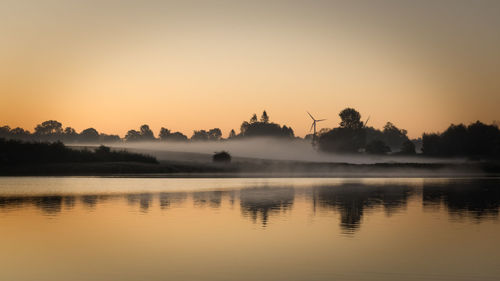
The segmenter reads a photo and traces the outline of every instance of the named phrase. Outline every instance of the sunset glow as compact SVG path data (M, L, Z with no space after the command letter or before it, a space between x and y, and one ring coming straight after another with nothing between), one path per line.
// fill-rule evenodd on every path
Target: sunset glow
M500 3L496 1L387 1L361 4L348 1L250 1L222 1L210 4L206 1L145 1L78 1L3 1L0 10L3 23L0 28L0 125L18 126L31 130L44 120L55 119L80 131L91 126L102 132L123 135L129 130L148 123L156 134L162 126L191 135L193 130L220 127L225 138L231 129L238 131L242 121L267 109L272 121L291 126L299 137L308 133L310 122L306 109L327 120L322 126L331 128L339 124L338 112L346 107L355 107L362 115L363 120L370 116L370 125L380 129L388 120L407 130L410 137L419 137L424 132L442 131L451 123L468 123L478 120L488 123L500 119L498 108L500 101L500 32Z

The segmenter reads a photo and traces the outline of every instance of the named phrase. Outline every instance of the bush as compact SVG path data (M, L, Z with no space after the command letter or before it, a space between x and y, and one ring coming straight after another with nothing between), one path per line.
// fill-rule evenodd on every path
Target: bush
M214 154L212 158L213 162L227 163L231 162L231 157L229 153L225 151L220 151L222 152L218 152L214 153Z

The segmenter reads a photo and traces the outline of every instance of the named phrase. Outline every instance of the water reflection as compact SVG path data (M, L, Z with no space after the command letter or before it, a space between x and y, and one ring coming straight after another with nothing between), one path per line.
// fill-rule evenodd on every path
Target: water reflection
M33 201L34 205L41 209L44 212L48 214L56 214L60 212L62 207L63 201L63 197L61 196L47 196L43 197L37 197L33 198Z
M266 226L270 215L275 214L280 214L281 212L285 212L292 207L295 195L295 190L292 188L272 188L266 187L264 188L248 188L240 190L240 205L243 216L249 217L255 222L259 219L261 220L262 226Z
M149 193L141 193L139 194L128 194L126 195L127 199L129 205L139 205L141 211L143 212L147 212L152 204L153 198L153 194Z
M202 192L193 192L192 194L193 202L195 207L205 207L207 206L213 208L219 208L221 205L223 193L223 191L206 191Z
M88 207L89 209L93 209L96 207L98 199L98 196L96 195L85 195L81 197L81 202L82 202L84 206Z
M472 181L468 180L442 182L428 181L424 181L423 188L423 205L426 210L433 210L438 209L443 206L448 210L451 218L455 220L466 219L470 219L479 222L485 219L497 219L500 205L500 189L498 181L485 179Z
M171 193L161 192L163 193L159 193L159 204L161 209L167 209L171 207L176 206L183 203L187 198L189 194L182 192L175 193Z
M7 213L33 206L44 215L53 216L73 209L79 204L90 212L106 201L123 200L136 211L147 213L156 208L166 210L183 206L187 208L209 208L218 209L225 205L231 208L239 206L241 216L263 227L269 226L271 217L284 218L284 214L291 210L295 202L300 199L310 206L313 214L332 214L340 216L339 223L344 233L353 234L361 227L364 217L372 212L381 211L387 216L404 211L411 200L421 200L424 210L432 212L446 209L451 220L471 219L479 223L485 219L498 219L500 204L500 193L499 180L434 180L422 181L421 185L399 184L383 184L341 183L308 187L279 187L273 186L253 187L231 190L222 190L187 192L150 192L107 195L99 194L31 196L0 196L0 213ZM192 205L188 204L191 199Z
M412 190L408 185L389 185L369 186L357 184L345 184L338 186L319 186L313 188L313 202L315 207L324 210L332 210L340 212L340 226L345 233L354 233L360 226L363 216L367 210L373 209L379 207L383 207L385 214L389 216L406 206L407 202Z

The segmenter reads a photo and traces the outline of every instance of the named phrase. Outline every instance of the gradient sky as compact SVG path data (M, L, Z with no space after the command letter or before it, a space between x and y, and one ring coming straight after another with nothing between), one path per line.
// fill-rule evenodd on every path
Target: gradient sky
M500 118L500 1L169 1L38 1L2 0L0 7L0 125L20 126L32 130L35 125L49 119L55 119L78 130L93 127L102 132L124 135L128 130L148 123L156 134L162 126L191 135L193 129L221 128L225 137L233 127L238 133L241 122L267 109L272 121L292 126L297 135L304 136L311 126L306 110L321 118L327 118L322 127L338 126L338 112L347 106L357 108L365 118L371 116L369 126L382 127L388 120L407 130L412 138L423 133L443 130L451 123L481 121L489 123Z

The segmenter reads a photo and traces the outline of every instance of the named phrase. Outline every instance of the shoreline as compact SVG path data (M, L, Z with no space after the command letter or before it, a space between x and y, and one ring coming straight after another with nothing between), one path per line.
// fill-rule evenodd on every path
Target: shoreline
M369 177L403 178L416 177L493 177L500 176L500 163L492 162L450 164L423 163L387 163L365 164L331 163L280 161L259 161L239 162L227 164L193 162L161 161L159 164L155 164L132 162L65 163L14 165L0 167L0 176L4 177L13 176L98 176L121 177L186 178L206 177L215 178L244 177L291 177L295 178L302 177L344 178Z

